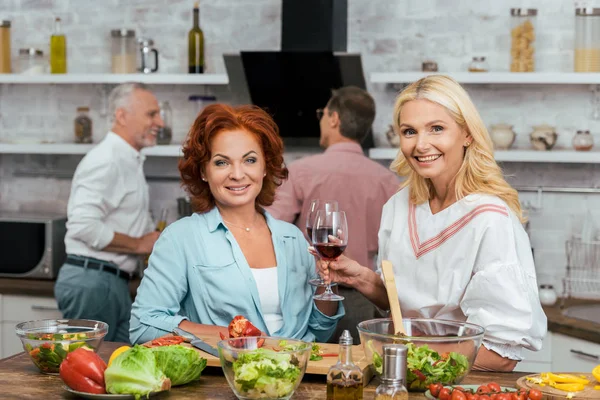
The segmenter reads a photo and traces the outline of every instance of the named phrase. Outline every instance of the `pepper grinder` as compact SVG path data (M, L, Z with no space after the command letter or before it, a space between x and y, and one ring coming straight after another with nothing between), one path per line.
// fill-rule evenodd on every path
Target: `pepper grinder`
M339 353L338 362L330 368L327 377L327 400L363 400L363 374L361 369L353 363L352 356L352 349L353 339L348 330L344 330L339 340Z
M406 380L406 370L407 346L400 344L388 344L383 346L383 367L380 384L376 390L375 400L408 400L408 393L405 386Z

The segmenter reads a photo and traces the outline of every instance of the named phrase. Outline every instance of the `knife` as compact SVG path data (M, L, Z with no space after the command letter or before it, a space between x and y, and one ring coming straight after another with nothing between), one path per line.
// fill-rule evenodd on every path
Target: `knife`
M219 358L219 354L218 350L207 343L193 334L189 332L185 331L178 327L173 329L173 333L182 337L193 346L197 348L218 358Z

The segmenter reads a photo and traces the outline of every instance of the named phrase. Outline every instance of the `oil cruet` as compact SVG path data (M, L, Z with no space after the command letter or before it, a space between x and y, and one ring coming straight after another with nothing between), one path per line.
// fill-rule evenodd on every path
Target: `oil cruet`
M363 374L361 369L352 362L352 349L353 339L348 330L344 330L339 340L339 353L338 362L330 368L327 377L327 400L363 400Z
M406 369L407 347L401 344L389 344L383 346L383 368L380 385L377 387L376 392L375 400L408 400L408 393L405 386L406 380Z

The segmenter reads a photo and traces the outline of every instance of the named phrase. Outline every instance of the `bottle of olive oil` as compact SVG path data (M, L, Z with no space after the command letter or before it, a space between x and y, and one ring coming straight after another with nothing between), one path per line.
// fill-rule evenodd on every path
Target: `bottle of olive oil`
M199 24L199 1L196 1L193 10L193 26L188 35L188 59L189 73L193 74L202 73L204 72L204 36Z
M66 38L61 29L61 20L58 16L55 20L55 29L53 34L50 39L50 69L52 74L62 74L67 73L67 49Z
M363 375L362 371L357 365L353 363L352 356L352 349L353 339L348 330L344 330L339 340L339 353L338 362L334 365L330 367L327 377L327 383L326 400L363 400Z

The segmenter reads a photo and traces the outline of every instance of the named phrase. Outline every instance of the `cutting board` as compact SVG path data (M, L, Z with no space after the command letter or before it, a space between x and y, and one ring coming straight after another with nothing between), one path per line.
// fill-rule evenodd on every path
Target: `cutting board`
M354 345L352 348L352 354L353 362L363 371L363 385L367 385L373 377L373 372L370 363L365 355L361 345ZM323 359L316 361L308 361L306 372L307 374L324 375L326 376L331 366L337 362L337 357L323 357ZM207 353L192 346L188 343L182 343L182 345L193 348L201 354L203 358L207 358L207 366L217 367L221 367L219 358ZM322 343L316 343L320 346L322 353L338 353L339 348L338 344ZM217 349L217 343L221 339L213 336L198 336L198 337ZM163 337L174 336L169 334Z
M567 398L568 392L563 391L547 386L541 386L527 380L526 377L540 377L540 374L532 374L519 378L517 381L517 388L536 389L542 392L545 400L562 399ZM574 397L572 398L576 400L585 399L592 399L596 400L600 399L600 390L594 390L594 386L600 385L592 375L588 373L575 373L569 372L568 374L584 377L590 381L586 386L584 390L579 392L574 392Z

